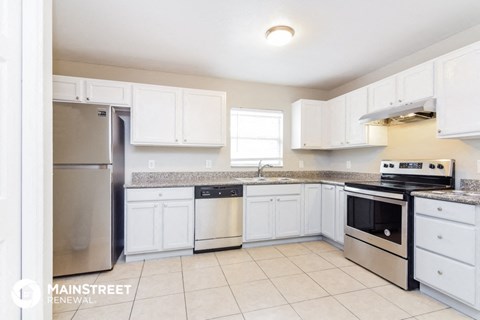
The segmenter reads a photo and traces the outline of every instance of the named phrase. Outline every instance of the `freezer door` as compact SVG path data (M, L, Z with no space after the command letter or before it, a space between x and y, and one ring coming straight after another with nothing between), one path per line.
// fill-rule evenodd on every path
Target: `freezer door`
M59 103L57 102L53 104L53 160L54 164L108 164L112 163L111 148L111 107L103 105L82 104L68 103Z
M53 276L66 275L112 269L112 254L111 173L111 169L96 169L87 167L85 168L54 168L53 187Z

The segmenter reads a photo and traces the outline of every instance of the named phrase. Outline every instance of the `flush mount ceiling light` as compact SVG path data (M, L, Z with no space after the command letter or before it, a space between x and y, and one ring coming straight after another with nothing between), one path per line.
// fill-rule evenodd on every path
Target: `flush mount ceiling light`
M276 26L272 27L266 31L265 37L270 44L278 46L282 46L288 43L293 37L295 33L294 29L288 26L282 26Z

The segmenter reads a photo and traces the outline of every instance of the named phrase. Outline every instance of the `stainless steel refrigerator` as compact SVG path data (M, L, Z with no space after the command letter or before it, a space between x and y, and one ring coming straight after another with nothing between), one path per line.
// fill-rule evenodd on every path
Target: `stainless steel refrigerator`
M53 103L53 275L59 276L113 269L113 265L123 249L124 234L123 219L124 194L123 190L124 176L124 126L118 110L110 106L87 104L63 103Z

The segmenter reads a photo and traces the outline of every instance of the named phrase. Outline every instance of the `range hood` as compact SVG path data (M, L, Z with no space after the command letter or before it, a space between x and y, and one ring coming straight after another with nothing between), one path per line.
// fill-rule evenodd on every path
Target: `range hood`
M419 100L405 104L386 108L370 113L363 115L358 121L363 124L388 126L389 125L394 125L413 122L435 118L436 116L435 99L433 98Z

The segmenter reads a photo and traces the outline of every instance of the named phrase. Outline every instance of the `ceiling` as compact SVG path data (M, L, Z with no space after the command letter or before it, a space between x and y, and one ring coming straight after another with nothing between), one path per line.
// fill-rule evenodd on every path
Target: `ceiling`
M466 29L480 23L480 1L476 0L248 0L237 1L214 0L54 0L53 25L53 53L56 60L77 61L160 71L329 90L408 55ZM267 28L279 24L287 24L294 28L296 33L291 43L284 47L275 47L267 44L264 35Z

